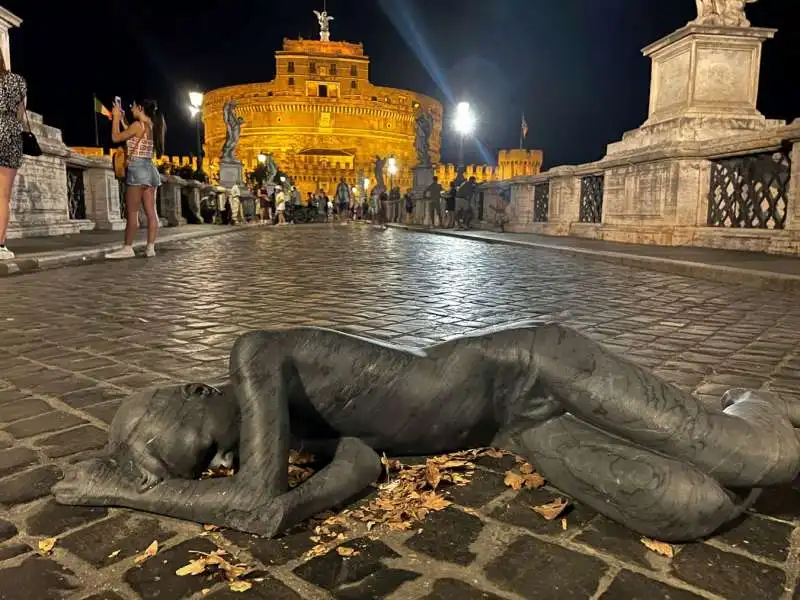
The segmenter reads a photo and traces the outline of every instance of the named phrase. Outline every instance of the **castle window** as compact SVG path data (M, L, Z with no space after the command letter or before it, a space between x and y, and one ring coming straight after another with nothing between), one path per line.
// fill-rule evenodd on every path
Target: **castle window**
M378 98L375 96L373 96L372 99L373 102L377 102Z
M353 79L350 83L350 88L354 90L356 90L358 86L357 87L357 82L354 80Z
M350 75L353 77L357 77L358 75L357 67L354 65L352 65L350 69Z
M335 64L331 64L330 69L330 74L332 75L336 75L337 73L337 65Z
M295 65L294 61L289 61L288 64L288 68L287 66L288 73L294 73L295 71Z
M295 78L293 77L289 77L288 82L289 86L294 86L295 84Z
M310 62L309 65L309 72L312 73L316 73L316 63L312 62Z
M270 97L273 96L273 92L271 91L269 91L267 95Z
M320 85L318 89L318 93L319 97L325 98L328 97L328 86L326 85Z

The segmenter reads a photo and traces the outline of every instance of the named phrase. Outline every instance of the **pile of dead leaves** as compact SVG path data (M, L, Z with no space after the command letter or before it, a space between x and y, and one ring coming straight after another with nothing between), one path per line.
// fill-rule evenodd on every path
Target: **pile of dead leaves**
M243 564L233 564L226 559L227 553L223 550L217 550L210 553L196 551L190 552L198 557L176 571L176 575L180 577L191 576L198 576L206 574L212 576L221 574L227 582L231 590L235 592L245 592L252 588L252 583L241 578L253 569Z
M377 526L394 531L405 531L410 529L417 523L425 519L428 514L445 509L451 504L441 492L446 486L464 486L470 482L475 470L474 460L482 456L501 457L503 453L489 449L482 449L455 453L429 458L424 464L406 465L397 460L391 460L383 456L382 461L385 468L385 481L378 486L378 495L364 506L350 511L345 511L342 515L366 524L368 531Z

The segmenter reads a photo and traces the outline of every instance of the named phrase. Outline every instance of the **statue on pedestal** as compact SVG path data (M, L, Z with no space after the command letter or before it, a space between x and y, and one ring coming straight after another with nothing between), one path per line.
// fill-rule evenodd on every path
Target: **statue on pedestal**
M749 27L750 23L745 14L745 5L756 2L758 0L696 0L698 15L697 19L692 22L694 24L712 26L741 27Z
M695 397L581 333L555 323L529 322L510 328L494 328L422 349L405 348L318 327L242 334L231 350L229 383L218 386L197 383L144 390L123 403L110 426L107 455L75 465L52 490L61 504L124 507L270 537L346 501L373 485L383 470L380 456L425 456L491 446L522 455L557 489L641 535L672 543L701 539L741 516L758 499L761 487L792 483L800 470L800 437L792 426L800 424L800 406L767 392L736 390L724 394L720 409L710 409ZM289 454L292 447L309 451L329 464L292 490L288 480ZM197 480L208 468L237 468L233 477Z
M273 185L275 176L277 175L278 169L277 165L271 153L268 153L266 159L264 163L265 173L265 185Z
M375 169L374 173L376 181L376 185L375 189L380 192L386 189L384 178L384 168L386 163L386 159L376 155Z
M430 152L430 140L434 127L434 117L430 110L426 110L420 106L418 109L415 123L416 131L415 148L420 167L431 167Z
M226 139L223 146L220 159L224 162L237 162L235 151L240 138L241 127L244 122L244 118L236 115L235 111L236 107L236 102L232 100L224 104L223 114L226 127Z
M320 27L320 40L326 42L330 41L330 21L334 20L334 17L328 15L327 11L321 12L314 10L316 16Z

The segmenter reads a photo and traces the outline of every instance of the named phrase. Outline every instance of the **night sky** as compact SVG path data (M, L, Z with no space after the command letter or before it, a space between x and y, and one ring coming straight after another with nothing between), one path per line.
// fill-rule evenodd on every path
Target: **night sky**
M328 0L328 11L333 15L332 40L362 41L371 60L372 83L408 89L431 95L446 104L446 117L455 101L470 100L479 112L478 143L468 147L467 162L482 163L500 148L517 148L523 111L531 129L525 146L544 149L546 166L587 162L602 157L607 143L619 140L624 131L636 128L646 119L649 90L650 63L639 50L696 17L694 0ZM114 96L157 99L168 120L167 152L186 155L195 149L194 127L186 108L188 90L270 80L274 75L274 54L285 37L317 38L318 28L312 9L321 9L323 0L293 0L285 2L230 0L169 1L0 0L1 4L24 20L22 28L12 33L12 68L28 79L30 110L44 114L47 123L62 129L68 145L94 145L92 92L109 107ZM790 119L800 115L800 82L795 73L800 60L800 18L789 8L796 0L761 0L747 9L753 25L780 29L776 38L764 45L759 109L769 118ZM455 163L456 147L446 125L443 160ZM107 143L109 122L101 119L101 141Z

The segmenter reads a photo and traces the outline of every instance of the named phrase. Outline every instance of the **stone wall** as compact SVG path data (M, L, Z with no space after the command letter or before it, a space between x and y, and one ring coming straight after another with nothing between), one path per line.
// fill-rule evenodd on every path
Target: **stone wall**
M598 162L570 167L558 167L534 177L522 177L486 184L481 188L489 197L505 189L511 201L513 220L505 228L509 231L580 237L636 244L684 245L756 251L800 256L800 119L789 125L774 124L762 130L688 144L657 146L621 157L610 155ZM775 213L779 223L770 222L765 226L727 226L721 223L709 224L709 202L719 201L724 187L730 192L738 189L743 195L764 193L774 198L780 197L780 209ZM788 181L784 191L784 180L772 180L754 169L739 174L739 184L712 182L712 169L727 159L746 159L754 157L769 164L770 157L782 157L787 153L789 162ZM601 219L599 223L581 223L582 181L593 174L603 180ZM534 222L531 203L536 185L547 185L550 189L547 222ZM770 213L765 201L761 206L742 204L737 210ZM785 211L785 221L779 222Z

